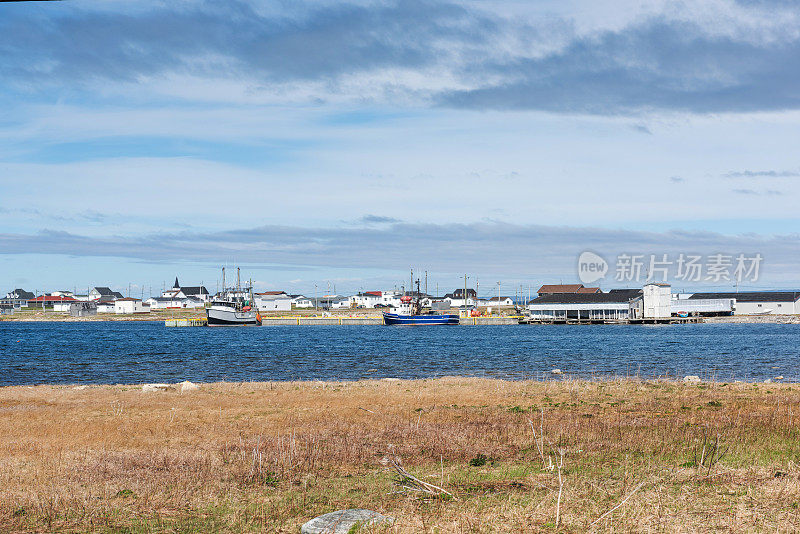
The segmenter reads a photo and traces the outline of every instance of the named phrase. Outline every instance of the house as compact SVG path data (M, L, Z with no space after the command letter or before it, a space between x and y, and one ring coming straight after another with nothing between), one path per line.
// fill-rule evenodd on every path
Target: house
M133 298L122 298L114 300L114 313L119 314L125 314L150 313L150 307L139 299Z
M27 307L28 300L35 298L34 293L25 290L20 288L17 288L7 294L3 302L10 304L15 308L18 309L22 307Z
M28 307L39 308L52 308L53 311L57 311L59 312L64 311L68 312L70 308L71 303L76 302L76 300L70 297L66 297L49 295L43 295L38 297L28 300Z
M254 297L256 308L260 311L290 311L292 307L292 298L286 293L282 291L267 291L267 292L254 293Z
M480 304L483 305L495 307L514 307L514 298L507 296L502 296L500 297L494 297L482 302L486 302L486 304Z
M181 293L186 297L191 297L207 302L210 300L210 295L207 289L203 286L187 286L180 288Z
M297 295L290 295L292 303L292 308L311 308L315 307L314 300L299 294Z
M330 305L330 309L347 309L351 308L351 302L350 297L339 297L331 300Z
M800 314L800 289L791 291L763 291L694 293L688 300L731 299L735 300L733 313L737 315Z
M99 299L93 302L96 305L97 313L114 313L115 311L114 300L105 300Z
M350 297L351 303L351 307L370 308L375 308L377 304L382 304L383 300L381 291L370 291L366 292L358 293L355 295Z
M469 288L466 291L466 299L464 298L465 292L463 288L459 288L451 293L446 294L443 300L446 302L449 308L455 308L476 306L478 301L476 290Z
M186 286L184 287L180 286L178 278L176 277L173 287L162 292L161 298L183 298L192 297L207 302L210 300L211 296L207 289L203 286Z
M90 300L98 300L102 299L107 300L111 299L111 300L124 297L120 292L113 291L108 287L94 287L89 293Z
M541 286L537 292L540 296L552 294L573 293L590 294L601 293L600 287L584 287L583 284L546 284Z

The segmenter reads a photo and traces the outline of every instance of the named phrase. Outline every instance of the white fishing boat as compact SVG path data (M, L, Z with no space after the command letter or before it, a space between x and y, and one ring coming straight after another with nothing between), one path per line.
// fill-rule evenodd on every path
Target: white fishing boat
M212 326L260 326L262 322L261 316L255 306L252 283L245 287L241 287L239 267L237 270L237 288L225 288L225 268L223 268L223 290L210 304L206 309L207 317L207 325Z

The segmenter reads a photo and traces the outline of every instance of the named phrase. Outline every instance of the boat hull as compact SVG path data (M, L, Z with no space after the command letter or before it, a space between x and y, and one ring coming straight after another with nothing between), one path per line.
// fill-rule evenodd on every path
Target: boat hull
M232 309L209 308L206 310L207 316L207 324L210 326L261 326L260 315L254 311L243 312Z
M455 314L419 315L403 315L383 312L384 325L459 325L459 316Z

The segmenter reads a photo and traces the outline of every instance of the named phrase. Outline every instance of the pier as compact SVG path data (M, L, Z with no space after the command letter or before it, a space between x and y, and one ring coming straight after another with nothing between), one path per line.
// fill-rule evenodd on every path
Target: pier
M203 327L207 326L207 318L186 318L184 319L171 319L165 320L165 327Z
M705 322L703 317L695 316L691 317L680 317L658 318L636 319L587 319L569 318L525 317L519 319L519 324L548 324L571 325L610 324L680 324L701 323Z

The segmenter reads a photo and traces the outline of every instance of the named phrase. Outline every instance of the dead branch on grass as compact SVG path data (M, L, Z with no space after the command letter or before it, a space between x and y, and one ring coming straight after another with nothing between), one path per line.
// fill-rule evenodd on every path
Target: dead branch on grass
M398 476L394 483L400 489L393 493L410 491L436 497L446 495L455 500L459 500L453 494L440 487L421 480L411 474L401 466L399 462L393 458L385 457L383 462L387 463L394 469Z

